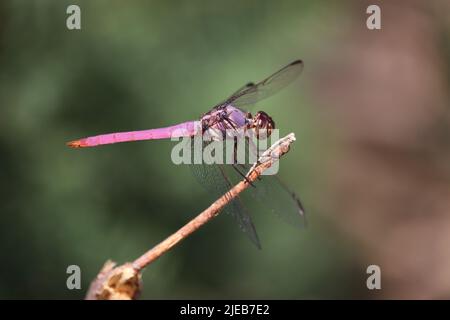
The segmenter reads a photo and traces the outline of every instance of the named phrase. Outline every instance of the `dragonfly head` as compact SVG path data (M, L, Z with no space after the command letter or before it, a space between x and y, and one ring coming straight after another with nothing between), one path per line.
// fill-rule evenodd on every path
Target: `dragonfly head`
M272 118L266 113L262 111L258 111L255 115L252 120L252 126L256 131L256 135L259 140L260 136L262 138L266 138L270 136L272 132L272 131L275 127L275 124Z

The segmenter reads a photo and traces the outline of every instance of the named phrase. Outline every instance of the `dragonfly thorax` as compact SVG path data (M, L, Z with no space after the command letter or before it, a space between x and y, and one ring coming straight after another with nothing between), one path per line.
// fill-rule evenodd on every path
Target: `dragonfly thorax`
M266 113L262 111L257 112L254 116L250 113L244 111L229 104L215 108L203 115L201 119L202 133L215 140L223 139L229 137L233 138L237 136L243 136L250 134L262 139L269 137L275 127L275 124L271 117Z

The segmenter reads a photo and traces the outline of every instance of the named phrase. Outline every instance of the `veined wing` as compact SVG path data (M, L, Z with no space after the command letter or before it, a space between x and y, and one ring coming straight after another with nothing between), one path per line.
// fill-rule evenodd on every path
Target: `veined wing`
M298 195L289 189L277 175L267 175L261 177L261 181L258 181L255 185L255 189L253 193L261 202L264 208L273 213L289 224L301 228L306 227L307 223L305 212L302 204Z
M276 215L289 224L300 227L305 227L307 223L306 218L305 211L298 195L294 192L276 175L262 175L255 183L255 188L253 188L251 194L257 198L258 203L262 204L261 211L269 211L276 214ZM263 150L258 150L258 147L251 142L246 144L246 153L252 153L259 156ZM251 165L241 165L241 166L245 172L249 172Z
M194 164L190 165L192 172L197 179L205 188L205 189L215 197L219 197L227 193L231 189L232 185L235 181L231 180L231 173L227 165L209 164L202 164ZM244 206L239 196L228 203L226 207L223 210L231 215L237 222L240 228L257 247L261 249L260 241L250 215ZM192 154L196 151L193 149Z
M252 104L271 96L279 91L297 78L303 69L304 64L302 60L296 60L265 79L255 84L249 83L236 92L223 103L227 104L231 103L238 107Z

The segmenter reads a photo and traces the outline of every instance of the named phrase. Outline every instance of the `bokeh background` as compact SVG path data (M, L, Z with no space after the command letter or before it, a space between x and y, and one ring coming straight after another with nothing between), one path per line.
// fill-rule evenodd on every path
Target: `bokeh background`
M120 263L131 261L194 217L212 201L187 168L170 162L171 141L140 142L73 151L64 142L93 134L158 127L196 118L246 82L261 79L297 58L303 59L306 67L300 79L287 89L257 106L273 116L283 135L295 131L298 140L281 164L280 176L301 195L308 214L308 229L299 231L271 215L261 214L249 204L264 250L258 251L228 216L219 216L144 271L144 299L181 298L258 298L279 299L368 298L450 298L450 132L449 121L450 37L449 1L188 1L87 1L3 0L0 4L0 253L0 299L24 298L83 299L89 284L108 258ZM69 31L66 27L66 7L72 3L81 6L82 31ZM382 30L370 31L366 28L366 9L369 4L381 5ZM369 291L366 287L366 267L372 264L381 266L382 290ZM66 289L66 268L73 263L82 269L82 290Z

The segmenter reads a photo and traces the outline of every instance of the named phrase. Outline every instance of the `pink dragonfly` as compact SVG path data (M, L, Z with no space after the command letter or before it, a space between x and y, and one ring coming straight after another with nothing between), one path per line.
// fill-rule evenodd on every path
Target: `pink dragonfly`
M192 137L209 132L221 132L225 137L227 130L254 130L257 134L264 131L266 136L270 136L275 124L271 117L263 111L258 111L253 117L249 111L242 109L274 94L296 79L303 69L303 64L302 60L296 60L265 79L257 83L248 83L237 91L224 101L218 104L196 121L188 121L167 127L154 129L104 134L84 138L66 143L73 148L81 148L132 141ZM304 216L304 210L298 197L294 192L290 191L282 181L275 176L265 176L258 181L254 189L257 196L265 202L265 208L276 213L290 223L296 225L305 223ZM227 170L230 166L217 164L211 165L202 164L191 166L193 173L201 183L208 191L216 196L226 193L231 187L234 180L246 176L241 170L249 169L248 165L235 163L231 165L234 170ZM251 218L239 197L237 197L227 205L226 209L237 221L240 227L257 247L261 248L260 242Z

